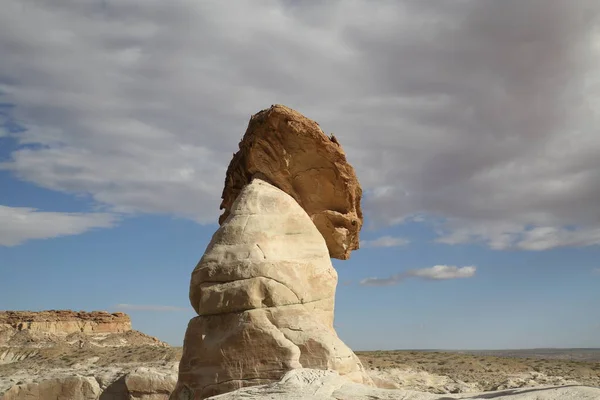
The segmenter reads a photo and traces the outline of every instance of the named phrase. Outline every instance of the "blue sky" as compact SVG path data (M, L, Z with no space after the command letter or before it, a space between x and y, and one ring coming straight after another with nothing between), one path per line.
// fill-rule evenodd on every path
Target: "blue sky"
M125 311L131 315L134 328L179 346L192 311L188 301L189 277L215 230L225 170L252 113L282 102L318 122L326 133L335 132L365 189L363 245L348 261L332 260L339 274L336 302L337 333L354 349L455 348L600 347L600 170L597 108L600 90L597 26L600 4L581 0L566 5L529 1L439 3L380 1L375 8L362 1L310 5L280 1L241 2L234 10L222 2L158 1L83 2L54 4L25 0L7 0L0 23L0 309L63 309Z

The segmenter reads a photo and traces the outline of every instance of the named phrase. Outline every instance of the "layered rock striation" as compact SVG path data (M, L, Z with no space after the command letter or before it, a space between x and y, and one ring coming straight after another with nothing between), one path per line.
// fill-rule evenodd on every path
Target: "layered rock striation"
M75 400L122 399L155 400L167 399L176 382L176 364L166 360L169 353L167 344L153 337L132 329L130 317L123 313L111 313L99 311L90 312L63 310L52 310L39 312L21 311L0 311L0 400L53 399ZM138 368L131 372L132 367L149 354L164 354L160 362L148 363L155 368Z
M78 332L85 333L120 333L131 331L131 321L129 316L124 313L110 313L102 311L87 312L81 311L78 312L69 310L51 310L47 311L36 312L26 311L0 311L0 327L10 328L21 331L41 332L55 334L62 334L66 335Z
M183 357L180 364L178 384L171 398L178 399L186 393L194 399L202 398L234 390L241 387L277 381L289 370L300 368L333 369L357 382L371 383L358 358L338 337L333 327L335 290L337 282L337 274L331 262L325 240L302 207L290 195L257 177L244 187L230 209L229 216L214 235L204 255L193 272L190 287L190 301L199 316L190 321L185 337Z
M0 311L0 364L17 361L26 357L30 352L19 350L24 348L49 347L64 345L76 345L82 347L113 347L145 345L165 347L169 345L153 337L132 329L130 317L123 312L111 313L100 311L91 312L64 310L50 310L37 312L27 311Z

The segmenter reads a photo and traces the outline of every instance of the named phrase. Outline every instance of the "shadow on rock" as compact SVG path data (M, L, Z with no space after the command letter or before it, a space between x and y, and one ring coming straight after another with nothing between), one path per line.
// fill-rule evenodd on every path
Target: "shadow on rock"
M99 400L129 400L129 394L125 379L125 376L121 376L121 377L107 387L102 393L99 398Z

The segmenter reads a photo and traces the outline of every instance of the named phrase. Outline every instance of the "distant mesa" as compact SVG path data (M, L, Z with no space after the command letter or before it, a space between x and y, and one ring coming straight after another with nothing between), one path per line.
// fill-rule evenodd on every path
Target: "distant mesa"
M41 312L23 311L0 311L0 325L7 325L19 331L26 330L34 332L39 332L63 334L68 334L77 332L90 333L94 332L99 333L121 333L131 330L131 321L129 316L121 312L115 313L110 313L102 311L95 311L91 312L66 310L50 310Z
M132 329L130 317L126 314L95 311L48 310L44 311L0 311L0 368L28 368L26 376L17 369L16 378L4 377L0 381L0 398L4 400L52 400L59 399L82 400L115 399L165 399L175 386L177 376L169 370L142 367L123 373L119 360L131 363L130 354L161 353L168 345L160 340ZM109 354L122 354L121 358L110 358L110 368L93 367L96 362ZM64 363L60 368L52 368L53 362Z
M94 311L90 312L66 310L49 310L45 311L0 311L0 346L47 347L62 344L92 345L99 346L118 346L140 344L167 346L166 344L155 338L132 329L130 316L122 312L110 313L103 311Z

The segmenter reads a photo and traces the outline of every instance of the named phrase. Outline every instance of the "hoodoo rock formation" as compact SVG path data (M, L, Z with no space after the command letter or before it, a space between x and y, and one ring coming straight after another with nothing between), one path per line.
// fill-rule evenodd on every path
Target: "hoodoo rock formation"
M333 326L337 274L329 256L348 258L349 251L358 247L358 236L362 221L360 206L361 188L338 143L326 137L315 123L287 107L274 106L255 115L229 168L223 198L224 213L220 226L192 274L190 288L190 301L199 316L190 320L185 337L178 382L171 399L201 399L240 388L277 381L288 371L300 368L331 369L356 382L372 384L359 359L338 337Z
M246 132L227 170L221 206L224 211L219 220L221 225L230 214L233 203L245 186L255 177L259 177L277 187L294 198L299 205L306 211L326 241L331 257L345 260L349 258L350 252L359 248L359 234L363 221L360 202L362 191L353 168L347 161L345 154L336 138L326 136L316 122L283 105L275 105L258 113L251 118Z

